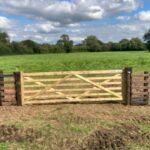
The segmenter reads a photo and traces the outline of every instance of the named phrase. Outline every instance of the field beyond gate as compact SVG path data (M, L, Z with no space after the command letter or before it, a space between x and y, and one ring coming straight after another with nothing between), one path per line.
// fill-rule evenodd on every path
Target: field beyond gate
M21 92L22 98L22 104L45 104L50 103L81 102L114 101L120 101L123 99L122 96L122 70L105 70L103 71L77 71L57 72L35 73L21 73L22 93Z

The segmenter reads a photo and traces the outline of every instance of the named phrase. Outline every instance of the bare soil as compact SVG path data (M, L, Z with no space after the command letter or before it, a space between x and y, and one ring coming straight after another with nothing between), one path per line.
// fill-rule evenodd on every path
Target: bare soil
M27 128L29 129L20 129L14 126L15 125L9 126L5 125L1 125L0 128L0 142L12 142L16 141L17 142L21 142L25 140L28 141L32 141L36 138L36 134L34 133L33 129Z
M150 106L135 106L129 107L118 104L69 104L62 105L42 105L38 106L12 107L8 106L4 107L0 107L0 147L2 143L6 144L6 149L10 150L14 150L18 149L25 150L33 149L38 150L92 150L121 150L136 149L137 147L141 150L146 150L150 149Z

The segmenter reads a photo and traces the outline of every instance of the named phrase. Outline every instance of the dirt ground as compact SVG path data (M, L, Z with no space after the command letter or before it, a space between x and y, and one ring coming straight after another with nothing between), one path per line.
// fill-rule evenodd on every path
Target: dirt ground
M41 105L37 106L13 107L8 106L4 107L0 107L0 150L43 150L110 150L150 150L150 106L134 106L130 107L124 106L120 104L63 104L61 105Z

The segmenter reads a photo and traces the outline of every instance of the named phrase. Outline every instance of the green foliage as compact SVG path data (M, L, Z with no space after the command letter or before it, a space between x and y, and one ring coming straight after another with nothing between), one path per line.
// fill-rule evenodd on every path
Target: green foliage
M32 54L33 52L33 50L22 43L20 42L12 42L11 45L12 49L12 53L15 54Z
M2 55L11 54L12 52L12 51L9 45L5 44L1 42L0 43L0 55Z
M10 42L8 34L4 32L0 32L0 42L7 44Z
M20 42L27 47L31 49L32 49L33 53L37 54L35 53L41 53L42 50L41 49L42 47L37 43L31 40L27 40Z
M70 53L72 51L73 45L73 41L70 40L69 35L64 34L64 36L63 34L57 42L58 47L67 53Z
M126 51L130 50L129 49L129 42L131 42L127 39L123 39L119 42L121 49L121 50Z
M129 49L133 51L142 51L146 49L144 43L138 38L132 38L129 43Z
M144 35L144 37L143 37L146 42L146 45L149 51L150 51L150 28Z
M91 52L95 52L102 51L103 42L102 44L102 42L98 40L96 36L88 36L83 42L83 46L84 44L87 49L87 51Z

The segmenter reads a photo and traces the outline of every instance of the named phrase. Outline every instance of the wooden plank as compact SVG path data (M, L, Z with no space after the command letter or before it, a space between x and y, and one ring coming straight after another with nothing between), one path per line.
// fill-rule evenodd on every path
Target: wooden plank
M6 90L14 90L16 88L12 87L4 87L2 88L0 89L5 91Z
M25 101L25 104L32 104L30 105L35 104L49 104L64 103L69 103L84 102L93 102L108 101L120 101L121 103L122 99L118 98L107 98L99 99L101 98L95 99L97 98L91 99L92 98L88 99L81 99L83 100L79 99L69 100L64 99L58 100L59 99L51 100L39 100L29 101Z
M97 87L96 89L90 88L77 88L75 89L57 89L58 92L82 92L90 90L91 91L99 91L99 90ZM41 90L25 90L24 93L26 94L30 94L39 92ZM121 87L109 87L111 88L108 87L109 90L117 91L121 91ZM50 92L52 90L47 90L47 92Z
M83 80L91 84L91 85L95 85L93 86L100 88L98 89L104 90L104 91L109 93L119 98L122 98L122 96L117 94L117 93L114 92L108 89L101 85L99 85L87 79L80 75L76 74L74 74L74 75L82 80Z
M8 93L15 93L15 89L5 89L5 91L3 91L7 94Z
M53 75L62 75L77 74L111 74L122 73L122 70L103 70L99 71L65 71L59 72L61 71L57 72L44 72L30 73L24 73L24 77L40 76Z
M5 84L6 86L9 85L15 84L14 83L14 81L0 81L0 85L3 84L1 85Z
M109 96L110 97L111 96L112 97L110 93L91 93L89 94L84 94L84 96L82 96L82 98L87 97L100 97L100 95L102 99L102 96ZM46 95L41 95L37 98L35 99L47 98L55 98L53 99L61 98L65 98L66 96L59 95L53 94L47 95L49 94L44 94ZM79 94L67 94L67 96L74 97L76 98ZM26 98L31 100L30 96L26 96ZM119 92L117 92L117 94L122 94ZM34 99L36 98L32 98Z
M88 83L61 83L57 85L55 85L55 87L59 87L72 86L79 86L77 87L81 86L92 85ZM103 85L114 85L112 86L121 85L122 84L121 80L120 82L115 82L103 83ZM41 85L27 85L27 84L23 86L26 88L32 88L37 87L41 87ZM49 84L45 84L45 88L47 86L49 86ZM101 83L95 83L99 85ZM54 85L52 84L51 84L52 86Z
M6 78L9 77L7 78L12 77L15 75L11 74L4 74L4 77Z
M121 81L121 76L116 76L118 77L85 77L90 80L95 80L93 81L98 80L109 80L107 79L112 80L119 80L120 79ZM25 79L25 82L30 82L28 83L32 82L30 83L35 82L48 82L57 81L61 79L62 78L52 79L39 79L29 80L28 81L29 77L25 77L26 81ZM80 79L76 78L70 78L66 79L66 81L80 81Z

